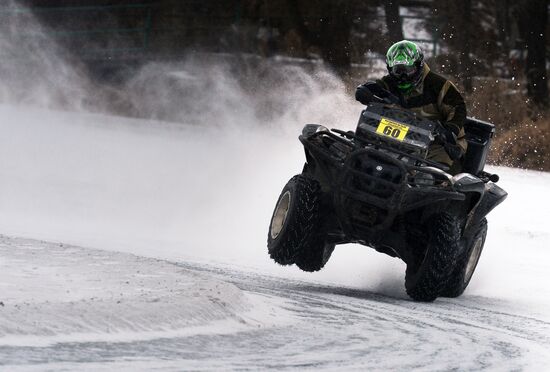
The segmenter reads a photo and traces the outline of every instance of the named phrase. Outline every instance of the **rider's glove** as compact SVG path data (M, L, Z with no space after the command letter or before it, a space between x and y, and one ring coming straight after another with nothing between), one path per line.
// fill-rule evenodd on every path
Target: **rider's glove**
M460 146L447 143L443 145L445 150L449 156L453 161L459 160L463 155L464 154L462 149Z
M457 136L449 129L444 126L443 124L439 123L438 124L435 133L435 142L444 145L442 144L448 143L454 145L456 145L456 140Z
M376 86L376 83L371 83L369 82L364 84L360 85L356 88L356 92L355 96L356 100L365 105L369 104L370 103L375 100L374 96L369 87L370 84L375 84Z
M456 141L457 137L454 132L447 128L441 124L439 124L436 129L436 134L434 142L442 145L449 156L454 161L459 159L463 156L463 152L462 148L458 145Z
M392 94L377 83L373 81L370 81L357 87L356 92L356 100L360 102L365 105L374 102L380 102L390 104L400 104L399 98Z

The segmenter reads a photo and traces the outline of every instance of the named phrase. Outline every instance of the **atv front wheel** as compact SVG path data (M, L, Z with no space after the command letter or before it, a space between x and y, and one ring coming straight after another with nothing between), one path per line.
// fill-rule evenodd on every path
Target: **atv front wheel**
M459 219L448 213L442 213L433 217L428 225L429 233L425 253L414 262L407 263L405 286L407 294L415 300L430 302L435 300L441 293L455 264L459 250L459 245L461 236Z
M476 227L474 234L469 239L463 238L462 242L464 248L462 255L458 258L456 266L451 275L441 294L442 296L454 298L460 296L464 291L468 285L472 277L477 265L484 246L487 233L487 221L484 217Z
M322 222L320 210L321 198L321 187L316 180L301 174L293 177L284 187L278 200L271 221L268 236L268 251L271 258L276 262L283 265L297 264L299 268L305 271L318 271L325 265L334 249L334 245L325 244L325 235L322 231Z
M311 272L318 271L323 268L328 261L331 255L335 248L335 244L326 243L321 241L320 242L303 249L297 254L296 260L296 264L300 269L304 271Z

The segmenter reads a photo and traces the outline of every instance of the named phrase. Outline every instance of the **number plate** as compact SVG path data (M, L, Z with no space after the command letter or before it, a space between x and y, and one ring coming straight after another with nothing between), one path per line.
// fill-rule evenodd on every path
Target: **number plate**
M403 141L409 129L409 126L404 125L391 120L386 118L382 118L377 128L376 133L390 137L400 141Z

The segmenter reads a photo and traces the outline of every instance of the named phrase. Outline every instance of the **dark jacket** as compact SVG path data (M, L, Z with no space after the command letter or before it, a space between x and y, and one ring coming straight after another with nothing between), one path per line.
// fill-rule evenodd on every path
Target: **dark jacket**
M381 87L389 91L400 99L400 105L413 111L423 117L433 120L438 120L445 127L454 133L457 138L456 142L465 154L467 143L465 138L464 125L467 115L465 102L462 96L454 84L449 80L438 74L431 71L427 64L424 65L423 77L421 83L410 92L404 95L397 87L397 83L391 75L387 75L376 81ZM443 150L434 145L430 150L429 158L451 165L453 162Z
M378 84L400 98L402 106L412 110L424 117L434 120L439 120L446 128L450 130L459 138L467 116L466 107L463 98L454 84L449 80L438 74L431 71L426 63L424 65L424 70L422 82L407 95L402 95L397 86L397 83L391 75L387 75L377 81Z

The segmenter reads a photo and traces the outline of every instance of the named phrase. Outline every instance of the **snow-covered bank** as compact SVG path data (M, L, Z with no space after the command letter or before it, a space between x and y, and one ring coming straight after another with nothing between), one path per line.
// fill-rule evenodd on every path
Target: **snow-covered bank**
M207 275L183 269L167 262L124 254L49 243L26 239L17 239L0 236L0 347L44 347L61 343L110 342L127 342L172 337L179 337L203 334L222 334L261 328L269 324L270 317L267 303L251 295L246 295L235 286Z

